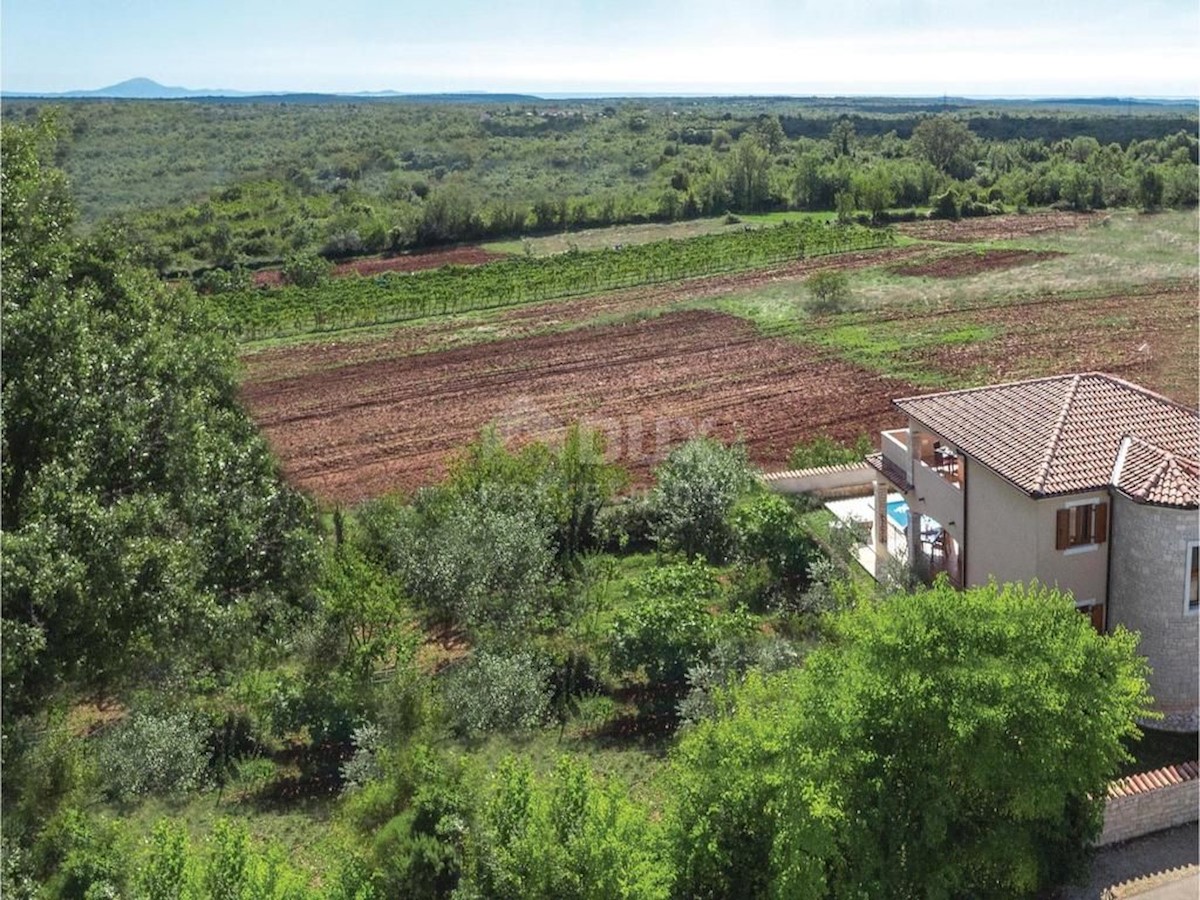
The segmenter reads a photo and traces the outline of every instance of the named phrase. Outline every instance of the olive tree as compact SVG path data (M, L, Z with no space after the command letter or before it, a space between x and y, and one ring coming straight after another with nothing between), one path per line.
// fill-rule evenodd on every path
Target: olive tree
M655 536L661 548L681 551L688 556L701 554L714 563L723 562L732 550L732 535L727 519L735 503L755 486L755 475L742 446L727 447L712 438L700 437L691 440L672 451L656 471L657 485L651 496L656 518Z

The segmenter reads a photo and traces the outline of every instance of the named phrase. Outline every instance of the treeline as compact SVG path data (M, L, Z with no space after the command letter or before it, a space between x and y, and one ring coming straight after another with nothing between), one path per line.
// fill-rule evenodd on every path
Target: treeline
M785 209L831 211L856 210L875 215L887 208L973 214L1059 204L1079 209L1121 206L1184 207L1196 204L1197 120L1174 109L1140 114L960 109L945 113L871 114L806 107L802 101L663 101L475 106L355 104L86 103L62 107L58 160L73 178L89 220L121 226L146 260L164 272L276 262L295 251L318 252L330 258L586 227ZM20 102L5 105L6 117L23 117L38 107Z

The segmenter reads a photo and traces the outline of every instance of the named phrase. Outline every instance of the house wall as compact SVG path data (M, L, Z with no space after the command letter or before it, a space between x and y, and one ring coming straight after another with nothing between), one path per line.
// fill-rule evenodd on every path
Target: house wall
M1039 526L1037 502L978 463L967 460L966 495L968 531L966 548L966 586L986 584L993 575L999 581L1029 581L1038 574L1038 556Z
M771 491L784 494L812 493L822 497L866 495L872 492L875 473L865 462L841 465L818 467L809 469L784 471L764 474L763 480Z
M1070 592L1079 603L1090 601L1104 603L1106 598L1109 543L1084 545L1069 552L1056 549L1056 515L1058 510L1071 503L1109 500L1107 492L1077 494L1062 498L1035 500L980 464L967 461L967 511L966 582L968 586L986 584L991 576L1000 581L1030 581L1036 578L1041 584Z
M1152 670L1150 684L1157 708L1166 713L1192 713L1197 709L1200 679L1200 617L1184 607L1188 543L1199 540L1197 512L1135 503L1119 494L1113 496L1112 537L1113 557L1108 628L1120 625L1140 633L1139 651L1149 659Z
M1090 602L1105 603L1108 593L1108 554L1113 544L1110 525L1110 538L1103 543L1089 544L1063 550L1056 550L1056 517L1059 510L1079 503L1096 502L1107 503L1111 500L1106 491L1076 494L1034 501L1037 508L1037 577L1041 583L1073 593L1077 603Z

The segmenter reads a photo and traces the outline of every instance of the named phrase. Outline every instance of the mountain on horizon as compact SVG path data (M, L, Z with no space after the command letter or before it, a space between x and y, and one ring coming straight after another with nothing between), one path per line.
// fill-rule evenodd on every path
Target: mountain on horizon
M295 100L329 98L350 98L367 100L408 99L437 99L449 102L482 99L494 100L498 102L531 101L540 99L531 95L506 94L493 94L486 92L461 92L412 94L394 90L351 92L246 91L227 89L196 89L164 85L146 77L135 77L110 86L87 90L80 89L63 92L4 92L4 96L43 99L127 99L134 100L227 98L244 100L265 97Z
M89 97L123 99L174 99L192 97L234 96L245 96L247 92L224 89L192 89L176 86L166 86L146 77L135 77L113 85L91 90L74 90L48 96L57 96L71 98L84 98Z

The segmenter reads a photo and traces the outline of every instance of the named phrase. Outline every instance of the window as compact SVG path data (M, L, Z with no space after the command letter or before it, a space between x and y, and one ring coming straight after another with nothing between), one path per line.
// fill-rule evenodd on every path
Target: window
M1185 583L1185 592L1186 610L1191 613L1200 610L1200 543L1194 542L1188 545L1187 554L1187 579Z
M1084 545L1101 544L1106 541L1108 528L1108 504L1103 502L1086 502L1069 506L1058 510L1056 520L1056 549L1063 550Z

